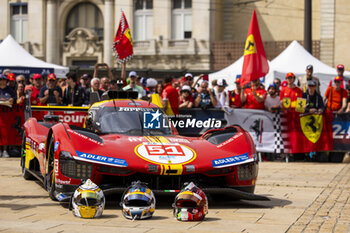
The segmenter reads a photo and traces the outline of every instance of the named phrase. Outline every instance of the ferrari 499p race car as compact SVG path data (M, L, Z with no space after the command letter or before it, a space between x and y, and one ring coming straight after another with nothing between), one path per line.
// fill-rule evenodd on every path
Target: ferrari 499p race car
M226 193L240 199L266 200L264 196L255 195L254 191L258 172L258 162L254 144L249 134L239 126L231 126L224 128L209 130L200 137L188 137L180 136L159 107L147 101L128 99L112 99L95 103L88 110L84 127L79 127L60 122L53 116L46 117L44 121L40 122L35 118L30 118L25 122L23 136L21 164L23 177L27 179L36 178L42 181L50 196L54 200L66 201L83 180L90 179L100 187L107 194L111 192L122 192L134 181L139 180L146 183L156 194L160 192L179 192L184 182L194 182L207 193Z

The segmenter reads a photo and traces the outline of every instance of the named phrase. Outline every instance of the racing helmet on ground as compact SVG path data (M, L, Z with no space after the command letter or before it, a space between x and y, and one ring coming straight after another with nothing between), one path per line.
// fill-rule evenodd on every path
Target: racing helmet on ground
M122 197L121 203L120 203L123 209L123 214L125 218L135 220L151 218L155 210L155 206L156 202L155 197L152 191L145 184L140 181L136 182L132 182L131 186L127 188Z
M173 212L176 219L180 221L199 221L203 220L205 216L208 212L208 201L205 193L192 182L185 186L175 198L175 201L173 205L174 210Z
M74 193L72 199L72 203L73 213L76 217L87 218L95 218L101 216L104 209L105 203L105 198L102 190L94 183L89 179L77 188Z

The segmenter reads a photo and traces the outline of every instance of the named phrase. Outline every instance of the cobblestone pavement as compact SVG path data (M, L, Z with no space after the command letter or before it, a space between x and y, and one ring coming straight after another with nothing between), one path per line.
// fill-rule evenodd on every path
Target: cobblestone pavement
M350 232L350 183L350 164L318 163L298 163L268 162L260 163L259 177L255 193L269 197L271 201L235 201L222 198L211 200L209 206L209 214L204 222L178 222L172 216L171 202L173 198L157 198L157 206L153 219L144 221L129 221L123 217L120 208L117 204L117 198L111 198L108 202L102 218L96 219L80 219L73 216L66 206L50 200L47 194L39 182L35 181L26 181L21 177L19 165L19 158L0 158L0 232L118 232L211 232Z

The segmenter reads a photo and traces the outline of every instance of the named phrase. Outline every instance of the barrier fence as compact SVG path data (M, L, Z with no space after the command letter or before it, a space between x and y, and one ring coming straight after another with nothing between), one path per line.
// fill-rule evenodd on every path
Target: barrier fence
M230 109L230 111L223 111L219 109L205 109L180 109L180 115L175 118L170 118L171 122L175 125L180 135L189 136L199 136L209 129L218 128L236 124L248 131L255 143L258 152L281 153L281 152L292 153L302 153L322 151L350 151L350 114L341 114L325 113L321 115L303 115L294 112L276 113L276 114L261 110L243 109ZM0 106L0 145L21 145L21 132L24 122L24 106L15 104L12 108L4 106ZM85 119L87 108L71 108L67 111L67 107L54 107L53 114L58 115L61 121L69 124L73 124L82 127ZM50 108L37 108L32 106L33 116L41 120Z

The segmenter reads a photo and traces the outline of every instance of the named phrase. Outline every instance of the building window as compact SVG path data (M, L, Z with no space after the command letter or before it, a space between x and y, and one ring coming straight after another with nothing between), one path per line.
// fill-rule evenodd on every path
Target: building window
M192 0L172 0L172 39L188 39L192 37Z
M11 14L11 35L15 38L17 42L22 43L26 42L27 41L28 31L28 19L27 12L28 10L27 3L17 3L13 4L10 4Z
M135 8L134 17L134 36L135 41L142 40L148 40L153 38L153 0L134 0L134 10Z
M78 4L72 8L72 9L68 15L66 23L66 35L67 35L74 29L78 27L81 27L89 29L95 31L99 38L99 40L103 40L103 19L102 14L100 11L94 4L86 2L83 2Z

